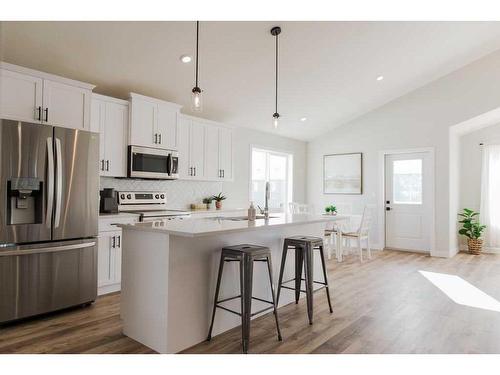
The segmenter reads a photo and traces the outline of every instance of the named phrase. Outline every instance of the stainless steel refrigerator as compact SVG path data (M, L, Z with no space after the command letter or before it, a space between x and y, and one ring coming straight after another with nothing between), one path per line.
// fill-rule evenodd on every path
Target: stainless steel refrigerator
M78 130L0 119L0 323L61 309L94 301L97 295L97 233L99 184L98 167L98 157L99 151L98 134Z

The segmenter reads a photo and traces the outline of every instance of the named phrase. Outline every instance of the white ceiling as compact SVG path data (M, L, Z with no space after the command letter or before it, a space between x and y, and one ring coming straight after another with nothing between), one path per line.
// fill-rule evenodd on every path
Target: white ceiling
M333 128L500 48L500 22L202 22L200 26L200 86L204 91L204 110L200 116L241 126L254 128L304 140L310 140ZM179 61L180 54L194 54L195 22L2 22L2 60L9 62L96 84L95 92L125 98L132 91L185 105L183 112L190 113L189 102L194 79L194 64L184 64ZM274 39L268 32L274 24L282 27L280 38L280 88L279 111L282 117L279 130L274 131L271 120L274 109ZM383 75L385 80L375 81L378 75ZM305 123L298 120L304 116L308 118Z

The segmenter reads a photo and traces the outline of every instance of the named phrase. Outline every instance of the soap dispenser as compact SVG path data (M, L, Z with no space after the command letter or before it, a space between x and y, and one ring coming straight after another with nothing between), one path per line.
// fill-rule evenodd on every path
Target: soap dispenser
M256 210L254 206L253 201L252 201L248 210L248 220L253 221L257 220L256 219Z

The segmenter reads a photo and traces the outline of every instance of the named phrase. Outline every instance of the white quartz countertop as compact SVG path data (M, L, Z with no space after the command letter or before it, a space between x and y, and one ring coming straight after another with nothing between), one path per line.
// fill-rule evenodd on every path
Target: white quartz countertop
M168 220L160 220L152 222L129 224L122 224L116 225L126 230L142 231L151 232L160 232L172 235L188 237L196 237L228 233L250 231L271 229L286 226L294 226L304 224L308 224L344 220L349 220L350 216L341 215L333 216L318 215L296 214L292 215L288 214L271 214L269 220L259 219L252 222L247 220L239 221L227 220L227 218L214 217L212 218L191 218Z

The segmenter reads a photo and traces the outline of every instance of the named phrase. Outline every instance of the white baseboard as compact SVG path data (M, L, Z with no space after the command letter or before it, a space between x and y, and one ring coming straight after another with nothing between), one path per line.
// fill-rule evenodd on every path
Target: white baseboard
M120 291L121 289L121 283L117 283L119 284L113 284L99 287L98 290L98 296L99 296Z

